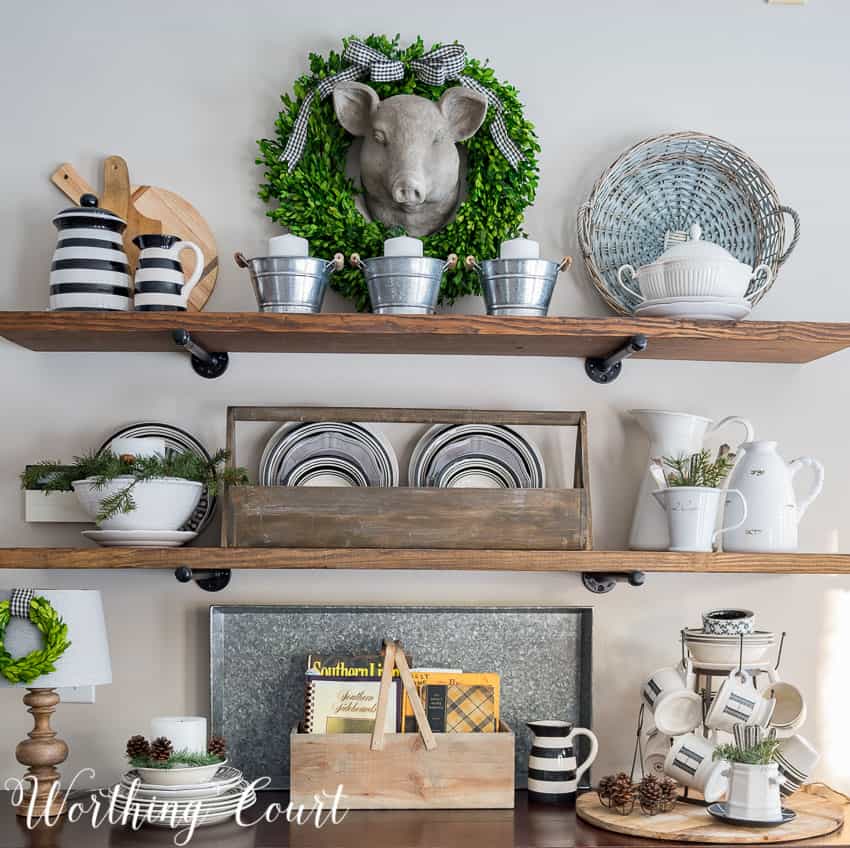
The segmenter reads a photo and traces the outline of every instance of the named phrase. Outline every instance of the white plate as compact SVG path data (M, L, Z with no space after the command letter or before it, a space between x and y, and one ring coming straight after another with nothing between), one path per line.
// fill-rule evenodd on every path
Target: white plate
M636 308L633 313L638 317L668 317L689 320L738 321L751 313L752 307L748 301L735 299L723 299L711 300L704 298L691 299L687 298L676 298L674 299L660 299L656 301L647 301Z
M101 546L154 547L179 547L196 538L199 533L191 531L121 531L87 530L81 532L83 536L96 542Z
M143 811L160 808L165 804L171 805L179 811L199 801L201 815L226 811L238 807L249 785L246 781L241 781L237 786L232 788L221 796L208 798L193 797L186 797L174 798L170 797L148 798L141 798L134 795L129 801L127 795L119 792L115 797L115 806L124 809L128 807ZM109 796L109 790L101 790L101 796ZM248 794L249 798L255 797L254 790L250 790Z

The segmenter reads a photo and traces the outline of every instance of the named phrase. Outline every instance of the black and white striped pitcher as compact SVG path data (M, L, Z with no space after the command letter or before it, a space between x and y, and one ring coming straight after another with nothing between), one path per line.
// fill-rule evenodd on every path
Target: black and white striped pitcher
M63 210L52 219L58 231L58 239L50 271L49 308L54 311L69 310L102 310L127 311L130 307L129 270L121 236L127 225L125 221L107 210L98 208L97 196L85 193L81 198L81 206Z
M575 728L567 721L545 720L526 723L532 734L532 743L528 764L528 796L530 800L548 803L570 805L575 803L578 782L594 761L598 752L598 740L593 732L584 728ZM577 765L574 742L576 736L586 736L590 741L590 752L581 764Z
M204 271L204 256L199 246L193 242L182 240L178 235L144 234L134 237L133 242L140 250L135 276L134 306L137 311L187 311L188 298ZM187 281L179 256L183 250L191 250L195 256L194 270Z

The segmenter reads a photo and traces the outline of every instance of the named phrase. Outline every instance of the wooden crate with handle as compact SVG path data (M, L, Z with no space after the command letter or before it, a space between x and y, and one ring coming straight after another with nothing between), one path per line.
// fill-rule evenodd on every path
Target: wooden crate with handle
M385 639L385 654L374 733L307 734L294 727L291 734L290 801L311 810L321 798L324 808L340 786L342 795L339 806L343 809L441 809L514 808L514 732L503 722L497 733L432 733L400 643ZM398 667L402 683L413 708L419 729L418 733L384 733L384 725L394 667Z
M368 487L338 488L327 487L247 486L227 488L223 499L222 542L223 547L554 550L589 550L592 544L586 413L582 411L508 411L441 409L325 407L236 407L227 407L227 443L231 464L236 464L236 422L310 422L333 421L382 423L471 424L572 428L576 430L572 488L484 489L394 487L390 488Z

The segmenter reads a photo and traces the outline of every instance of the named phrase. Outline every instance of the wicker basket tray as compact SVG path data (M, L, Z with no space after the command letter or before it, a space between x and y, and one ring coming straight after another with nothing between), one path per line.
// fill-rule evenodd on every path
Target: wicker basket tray
M772 269L774 278L797 244L800 232L799 216L793 209L780 203L777 191L764 171L740 149L721 139L695 132L682 132L645 139L624 153L600 176L578 214L578 236L585 263L594 285L606 303L619 313L630 315L641 302L618 283L616 270L622 265L643 266L657 259L671 241L684 236L691 224L700 223L705 239L721 245L750 268L765 263ZM793 220L793 234L787 247L786 214ZM754 306L768 291L772 282L750 299ZM754 290L760 281L752 280L750 290Z

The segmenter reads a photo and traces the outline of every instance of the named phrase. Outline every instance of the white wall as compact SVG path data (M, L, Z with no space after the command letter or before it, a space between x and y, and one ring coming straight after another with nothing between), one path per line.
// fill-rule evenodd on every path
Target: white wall
M543 143L541 191L526 221L549 255L577 254L574 213L602 169L631 143L656 132L693 128L726 137L749 151L774 179L783 200L800 210L806 231L798 249L755 318L850 321L845 255L850 137L848 41L850 5L840 0L814 0L804 8L770 7L760 0L534 1L512 7L438 0L417 4L328 0L320 6L264 0L70 4L55 2L6 5L2 38L0 112L4 117L0 218L0 308L44 308L54 233L49 218L66 204L47 179L59 162L70 161L95 182L103 155L121 153L136 180L167 186L187 196L212 223L223 259L212 310L254 310L247 279L227 260L236 249L255 254L271 230L256 194L255 139L271 133L279 95L305 66L307 50L334 50L345 33L401 32L405 38L463 40L472 56L490 57L499 74L518 86ZM786 457L812 452L827 464L827 486L801 528L804 551L850 551L847 530L847 353L805 367L629 362L623 378L608 388L589 383L578 360L235 355L228 375L213 383L196 378L180 355L37 354L1 342L0 545L77 545L79 528L24 524L16 476L28 461L90 449L122 424L145 418L181 424L211 446L223 444L226 403L314 403L588 409L596 547L623 547L646 444L623 412L636 405L751 417L760 436L777 439ZM643 676L678 656L677 632L710 606L736 604L757 609L761 626L789 632L783 671L802 685L812 704L805 733L827 752L818 776L848 791L846 698L850 693L845 653L850 643L850 583L843 577L716 575L649 576L647 586L593 598L574 575L307 572L235 573L231 589L216 597L176 583L169 572L9 572L0 577L4 586L87 587L104 591L113 652L114 684L99 690L97 705L62 705L55 724L73 746L68 771L91 764L104 780L118 775L125 738L147 728L150 715L208 710L206 608L211 602L398 602L470 604L595 604L595 727L602 741L598 775L630 763L637 688ZM0 690L0 775L17 774L13 748L30 726L16 692ZM602 315L607 312L578 266L560 282L552 312L561 315Z

